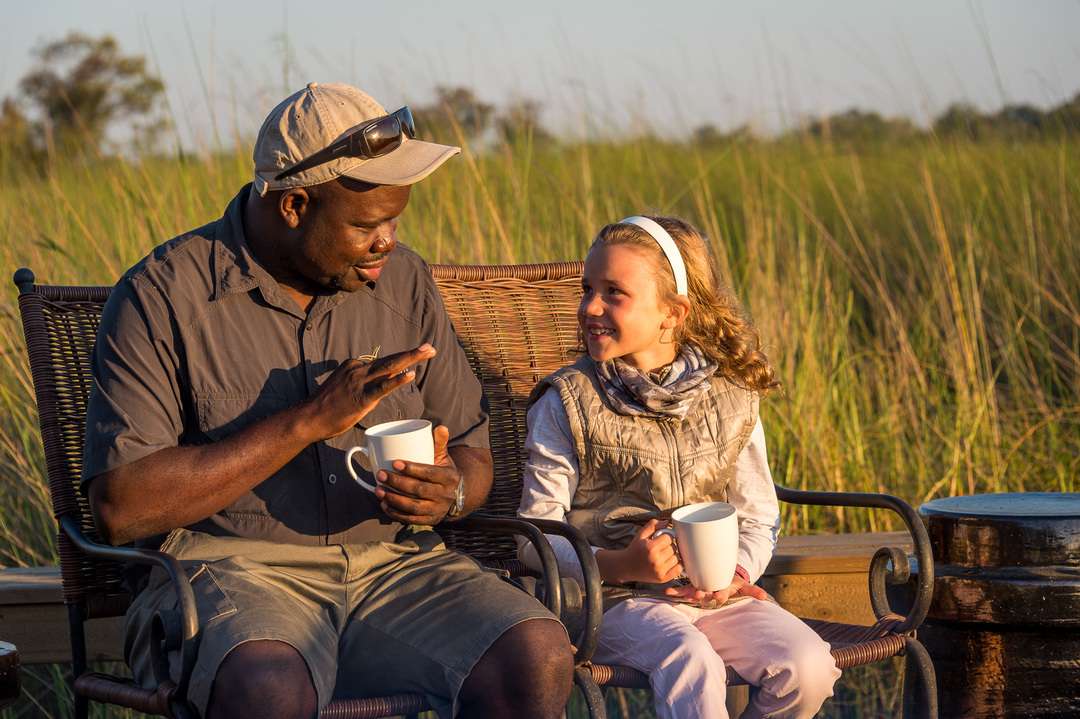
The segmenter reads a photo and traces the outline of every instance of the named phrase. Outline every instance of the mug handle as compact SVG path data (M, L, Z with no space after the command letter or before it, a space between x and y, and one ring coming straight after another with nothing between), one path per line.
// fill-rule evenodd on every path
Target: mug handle
M677 537L674 529L670 526L658 529L652 534L651 538L654 539L662 535L667 535L671 537L674 550L677 558L680 564L683 562L681 554L679 550ZM681 577L685 577L685 564L684 567L684 573Z
M375 487L362 479L358 475L353 467L353 456L357 453L361 453L368 458L369 463L373 461L369 449L363 446L356 446L347 451L346 458L346 467L350 475L359 485L372 492L375 492Z

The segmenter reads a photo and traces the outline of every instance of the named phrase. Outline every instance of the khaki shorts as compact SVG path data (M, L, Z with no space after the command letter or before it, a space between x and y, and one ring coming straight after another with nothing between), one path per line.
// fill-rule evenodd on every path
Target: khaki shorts
M319 546L288 545L233 537L217 537L181 529L171 532L161 548L180 559L191 581L198 607L201 641L187 696L204 716L219 665L232 649L247 641L272 640L290 644L304 658L316 688L320 709L333 698L369 697L401 693L424 694L442 718L456 714L458 692L477 661L504 632L524 620L555 618L537 601L466 556L446 549L435 532L403 530L396 542ZM150 649L150 623L157 609L176 606L175 594L162 571L156 569L125 615L125 654L139 684L154 686Z

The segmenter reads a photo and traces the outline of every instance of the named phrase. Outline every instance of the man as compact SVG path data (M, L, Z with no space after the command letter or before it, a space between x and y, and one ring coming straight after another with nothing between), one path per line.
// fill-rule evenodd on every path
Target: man
M573 663L565 630L538 602L443 546L430 526L462 516L484 502L493 475L481 395L423 260L396 242L396 225L415 184L460 150L416 140L407 107L390 114L363 92L346 85L313 83L283 101L268 115L255 142L255 183L240 190L221 219L163 244L123 276L104 310L94 361L95 382L88 411L84 480L99 530L109 542L158 546L183 560L197 598L202 637L188 696L205 717L311 717L332 698L405 692L425 693L441 715L558 717L569 692ZM362 429L394 418L432 419L436 449L435 464L395 463L395 472L378 471L375 494L352 482L343 460L347 449L362 442ZM168 582L156 572L135 579L139 591L126 617L126 656L140 682L151 682L150 623L155 611L176 601Z

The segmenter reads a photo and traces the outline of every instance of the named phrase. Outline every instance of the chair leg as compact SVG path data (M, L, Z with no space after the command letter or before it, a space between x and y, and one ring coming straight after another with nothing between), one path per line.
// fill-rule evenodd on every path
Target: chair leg
M938 719L938 703L936 673L928 653L922 643L913 637L906 637L905 664L905 673L903 693L903 714L906 719L914 719L919 718ZM919 701L916 702L915 685L917 681L920 691Z
M89 703L87 698L76 693L74 689L74 681L86 671L87 667L85 636L83 622L82 606L77 604L67 604L72 657L72 693L75 719L88 719Z
M606 719L606 711L604 695L593 679L591 671L585 666L576 666L574 672L574 682L580 689L584 698L590 719Z
M89 707L89 702L87 698L79 695L74 695L74 711L73 716L77 719L88 719Z

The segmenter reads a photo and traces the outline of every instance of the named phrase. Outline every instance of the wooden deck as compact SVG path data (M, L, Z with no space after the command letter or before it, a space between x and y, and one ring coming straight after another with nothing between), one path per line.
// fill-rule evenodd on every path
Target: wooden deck
M869 624L873 621L867 586L867 569L874 552L882 546L896 546L908 552L912 549L909 535L905 532L793 536L780 538L773 560L760 583L785 607L803 617ZM62 601L59 567L35 567L31 568L0 568L0 639L17 645L23 664L70 661L67 614ZM122 660L122 618L92 620L87 623L89 660Z

